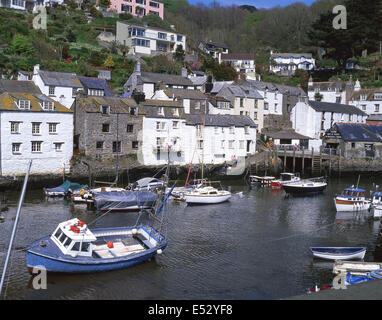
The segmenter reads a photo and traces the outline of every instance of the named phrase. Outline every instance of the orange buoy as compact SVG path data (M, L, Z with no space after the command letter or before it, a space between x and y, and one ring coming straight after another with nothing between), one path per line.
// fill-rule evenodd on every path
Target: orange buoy
M109 241L107 244L108 248L113 248L114 246L112 241Z

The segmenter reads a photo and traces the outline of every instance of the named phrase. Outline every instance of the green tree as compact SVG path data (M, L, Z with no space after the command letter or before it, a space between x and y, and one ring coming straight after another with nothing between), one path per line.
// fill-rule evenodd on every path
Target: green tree
M185 50L184 52L183 47L182 45L178 45L175 52L174 52L173 56L174 60L178 62L183 63L185 58Z
M110 7L111 1L109 0L99 0L99 5L105 8L109 8L109 5Z
M13 39L11 44L13 51L17 54L21 55L30 56L34 54L34 48L32 43L28 37L21 35L15 35Z

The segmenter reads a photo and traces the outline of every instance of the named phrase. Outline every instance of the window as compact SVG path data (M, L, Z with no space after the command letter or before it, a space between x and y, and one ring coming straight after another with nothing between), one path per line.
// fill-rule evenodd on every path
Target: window
M229 149L234 149L234 140L230 140L229 143Z
M221 148L224 149L225 147L225 140L221 140Z
M156 122L156 127L157 131L164 131L166 127L166 123L164 122Z
M138 144L139 146L138 141L132 141L132 148L134 149L138 149Z
M53 134L57 133L57 123L51 123L47 124L49 125L49 134Z
M21 153L21 143L12 143L12 152L13 154L17 154Z
M42 142L38 141L32 141L31 148L32 152L41 152L42 150Z
M264 103L264 110L269 110L269 105L266 101L266 103Z
M127 133L133 133L134 126L132 124L128 124L127 127Z
M380 110L380 105L379 104L375 104L375 112L379 112Z
M173 129L178 129L179 127L179 121L173 121Z
M77 88L72 88L72 97L76 97L77 93Z
M366 105L362 105L361 108L362 106L362 111L366 111Z
M336 97L336 103L341 103L341 97Z
M53 86L49 86L49 95L55 95L55 87Z
M129 111L130 115L137 115L137 108L134 107L130 107L129 109L130 113Z
M121 11L124 12L132 13L132 6L123 4L121 4Z
M96 144L96 149L101 150L99 149L103 149L104 142L102 141L97 141Z
M54 143L54 147L56 152L61 152L62 150L63 143Z
M43 110L52 111L54 111L54 102L50 101L44 101L42 104L42 106Z
M120 153L121 151L121 141L114 141L113 144L113 153Z
M158 38L161 39L166 39L167 38L167 34L165 33L158 32Z
M351 148L354 149L355 149L355 143L353 141L351 144Z
M199 140L197 141L198 147L198 149L202 150L203 148L203 140Z
M102 125L102 132L107 133L110 131L110 124L105 124L107 123L103 124Z
M30 108L30 101L28 100L21 100L17 101L19 102L19 109L24 109L29 110Z
M179 116L179 109L178 108L174 108L173 110L174 116Z
M88 95L93 96L104 96L104 90L98 89L89 89L88 91Z
M150 0L149 5L152 7L159 8L159 3L151 1Z
M199 110L200 109L200 105L201 105L200 101L195 102L195 105L194 106L196 110Z
M178 42L182 42L183 40L183 36L181 35L177 35L177 40Z
M133 45L136 46L150 47L150 40L141 39L137 38L133 39Z
M258 118L258 113L256 112L254 112L254 120L257 120Z
M24 7L24 0L12 0L12 4L16 6L23 7Z
M41 124L42 123L32 123L32 134L35 135L40 134Z
M244 128L245 132L245 134L249 134L249 126L245 126Z
M240 98L240 107L243 108L244 108L244 99L242 98Z
M241 140L239 142L239 149L244 149L244 142L245 141Z
M16 134L20 133L20 123L18 122L11 122L11 134Z
M374 96L374 100L382 100L382 93L375 93Z
M235 127L231 126L229 132L231 134L235 134Z
M101 108L101 113L104 115L109 115L110 113L110 106L106 105L102 105Z
M274 112L277 113L278 111L278 104L275 104L274 108Z

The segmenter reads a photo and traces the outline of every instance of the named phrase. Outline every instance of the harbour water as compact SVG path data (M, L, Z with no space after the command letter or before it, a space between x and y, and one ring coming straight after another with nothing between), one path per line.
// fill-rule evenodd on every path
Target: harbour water
M315 246L367 246L365 261L375 261L377 257L377 244L380 222L372 219L371 213L336 213L333 197L345 188L357 183L358 176L329 179L328 189L322 194L306 197L285 197L284 191L252 187L244 180L228 181L223 184L232 191L233 196L229 202L216 205L188 207L185 203L169 202L168 246L163 254L150 261L121 270L97 274L80 274L74 275L48 274L47 290L33 290L31 275L27 272L25 246L31 242L51 233L60 222L76 217L88 223L102 215L87 210L86 206L73 204L64 200L45 200L42 190L28 190L21 214L4 289L5 299L71 299L186 300L230 300L279 299L304 294L308 288L329 283L333 280L332 263L313 259L308 247ZM16 213L19 194L15 192L7 192L9 211L2 213L4 220L0 225L0 265L2 270ZM137 213L110 213L97 221L91 228L136 224ZM360 186L368 190L375 190L376 185L382 185L382 176L362 176Z

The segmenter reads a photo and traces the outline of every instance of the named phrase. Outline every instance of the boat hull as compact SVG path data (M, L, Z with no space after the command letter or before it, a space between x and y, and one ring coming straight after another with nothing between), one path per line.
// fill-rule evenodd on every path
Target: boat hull
M290 185L283 185L283 188L286 193L295 194L310 194L319 193L323 192L326 188L326 184L324 185L309 187L298 186Z
M189 195L185 195L185 200L187 204L215 204L222 203L227 201L231 198L231 194L226 194L228 195L209 196Z
M356 247L352 248L340 247L333 247L329 248L323 247L314 247L310 249L314 256L321 259L330 260L361 260L364 258L366 251L366 247Z
M346 199L336 198L334 200L337 212L350 212L363 211L367 211L370 207L370 202L365 200L358 201L344 200Z
M373 206L372 211L374 220L375 219L381 219L382 217L382 206Z
M44 268L47 272L62 273L90 273L103 272L121 269L146 261L156 256L159 249L164 250L167 244L166 244L154 249L148 251L143 254L127 258L129 259L114 259L114 261L102 262L101 261L95 262L77 263L74 261L65 261L49 257L36 254L32 252L27 252L27 266L30 273L34 268L39 269ZM113 260L112 258L107 260Z

